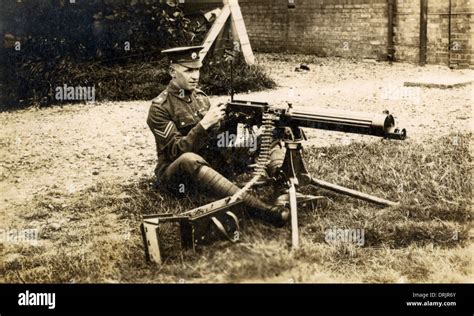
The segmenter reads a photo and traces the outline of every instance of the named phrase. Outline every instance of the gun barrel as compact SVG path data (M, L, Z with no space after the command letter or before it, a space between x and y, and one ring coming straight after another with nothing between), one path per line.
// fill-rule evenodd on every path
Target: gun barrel
M402 140L406 138L406 129L395 128L395 121L392 115L388 114L375 114L371 113L335 110L319 108L307 111L292 109L285 111L285 117L288 122L297 126L335 131L363 134L377 136L392 139L397 139Z
M295 126L329 130L370 135L392 139L404 140L406 137L406 129L395 127L395 121L393 116L389 114L378 114L320 108L314 108L312 107L310 111L301 109L274 107L264 102L242 101L235 100L227 104L227 109L228 113L233 111L241 114L245 117L250 119L251 123L258 124L261 120L263 111L272 110L280 116L280 120L279 124L282 126Z

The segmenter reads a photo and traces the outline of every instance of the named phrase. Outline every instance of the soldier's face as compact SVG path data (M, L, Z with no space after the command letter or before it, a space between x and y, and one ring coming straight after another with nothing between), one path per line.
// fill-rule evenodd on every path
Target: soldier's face
M196 90L200 75L199 68L188 68L178 64L174 64L171 69L171 73L173 80L178 86L180 88L189 91Z

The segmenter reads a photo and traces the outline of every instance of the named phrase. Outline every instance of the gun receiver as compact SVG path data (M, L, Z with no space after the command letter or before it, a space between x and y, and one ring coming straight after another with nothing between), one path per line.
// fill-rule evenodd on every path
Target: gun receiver
M302 127L327 130L369 135L392 139L404 140L406 137L406 130L395 127L395 121L392 115L388 114L376 114L370 113L327 109L321 108L312 108L312 110L297 110L290 107L286 108L275 107L263 102L241 101L234 101L227 103L227 113L230 119L235 119L240 122L244 122L250 125L260 125L262 121L262 114L265 112L271 112L279 117L277 127Z

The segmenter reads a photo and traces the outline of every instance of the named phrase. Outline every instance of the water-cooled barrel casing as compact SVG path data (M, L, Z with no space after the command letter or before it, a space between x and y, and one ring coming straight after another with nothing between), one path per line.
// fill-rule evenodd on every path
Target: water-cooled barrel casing
M360 112L336 110L318 108L311 111L297 110L285 110L283 117L283 125L285 123L302 127L361 134L369 135L393 139L398 139L402 140L406 138L406 133L405 129L400 129L395 127L395 121L392 115L388 114L379 114Z
M321 108L313 108L310 110L289 108L272 107L268 103L247 101L232 101L227 104L227 112L235 116L239 117L251 116L246 118L247 123L258 123L261 119L261 114L265 111L273 111L279 118L277 125L280 127L302 127L369 135L393 139L397 139L402 140L406 138L406 130L395 127L395 121L393 116L389 114L379 114Z

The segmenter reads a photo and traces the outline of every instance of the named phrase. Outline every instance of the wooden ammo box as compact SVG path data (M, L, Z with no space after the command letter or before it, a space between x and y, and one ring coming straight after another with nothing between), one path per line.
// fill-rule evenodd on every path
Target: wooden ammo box
M178 215L168 214L164 214L144 215L141 227L147 261L158 263L162 263L162 259L169 254L178 252L184 249L192 249L195 251L197 247L222 239L226 239L232 242L238 241L240 234L240 230L245 209L243 202L239 200L229 204L230 196L223 199L213 202Z

